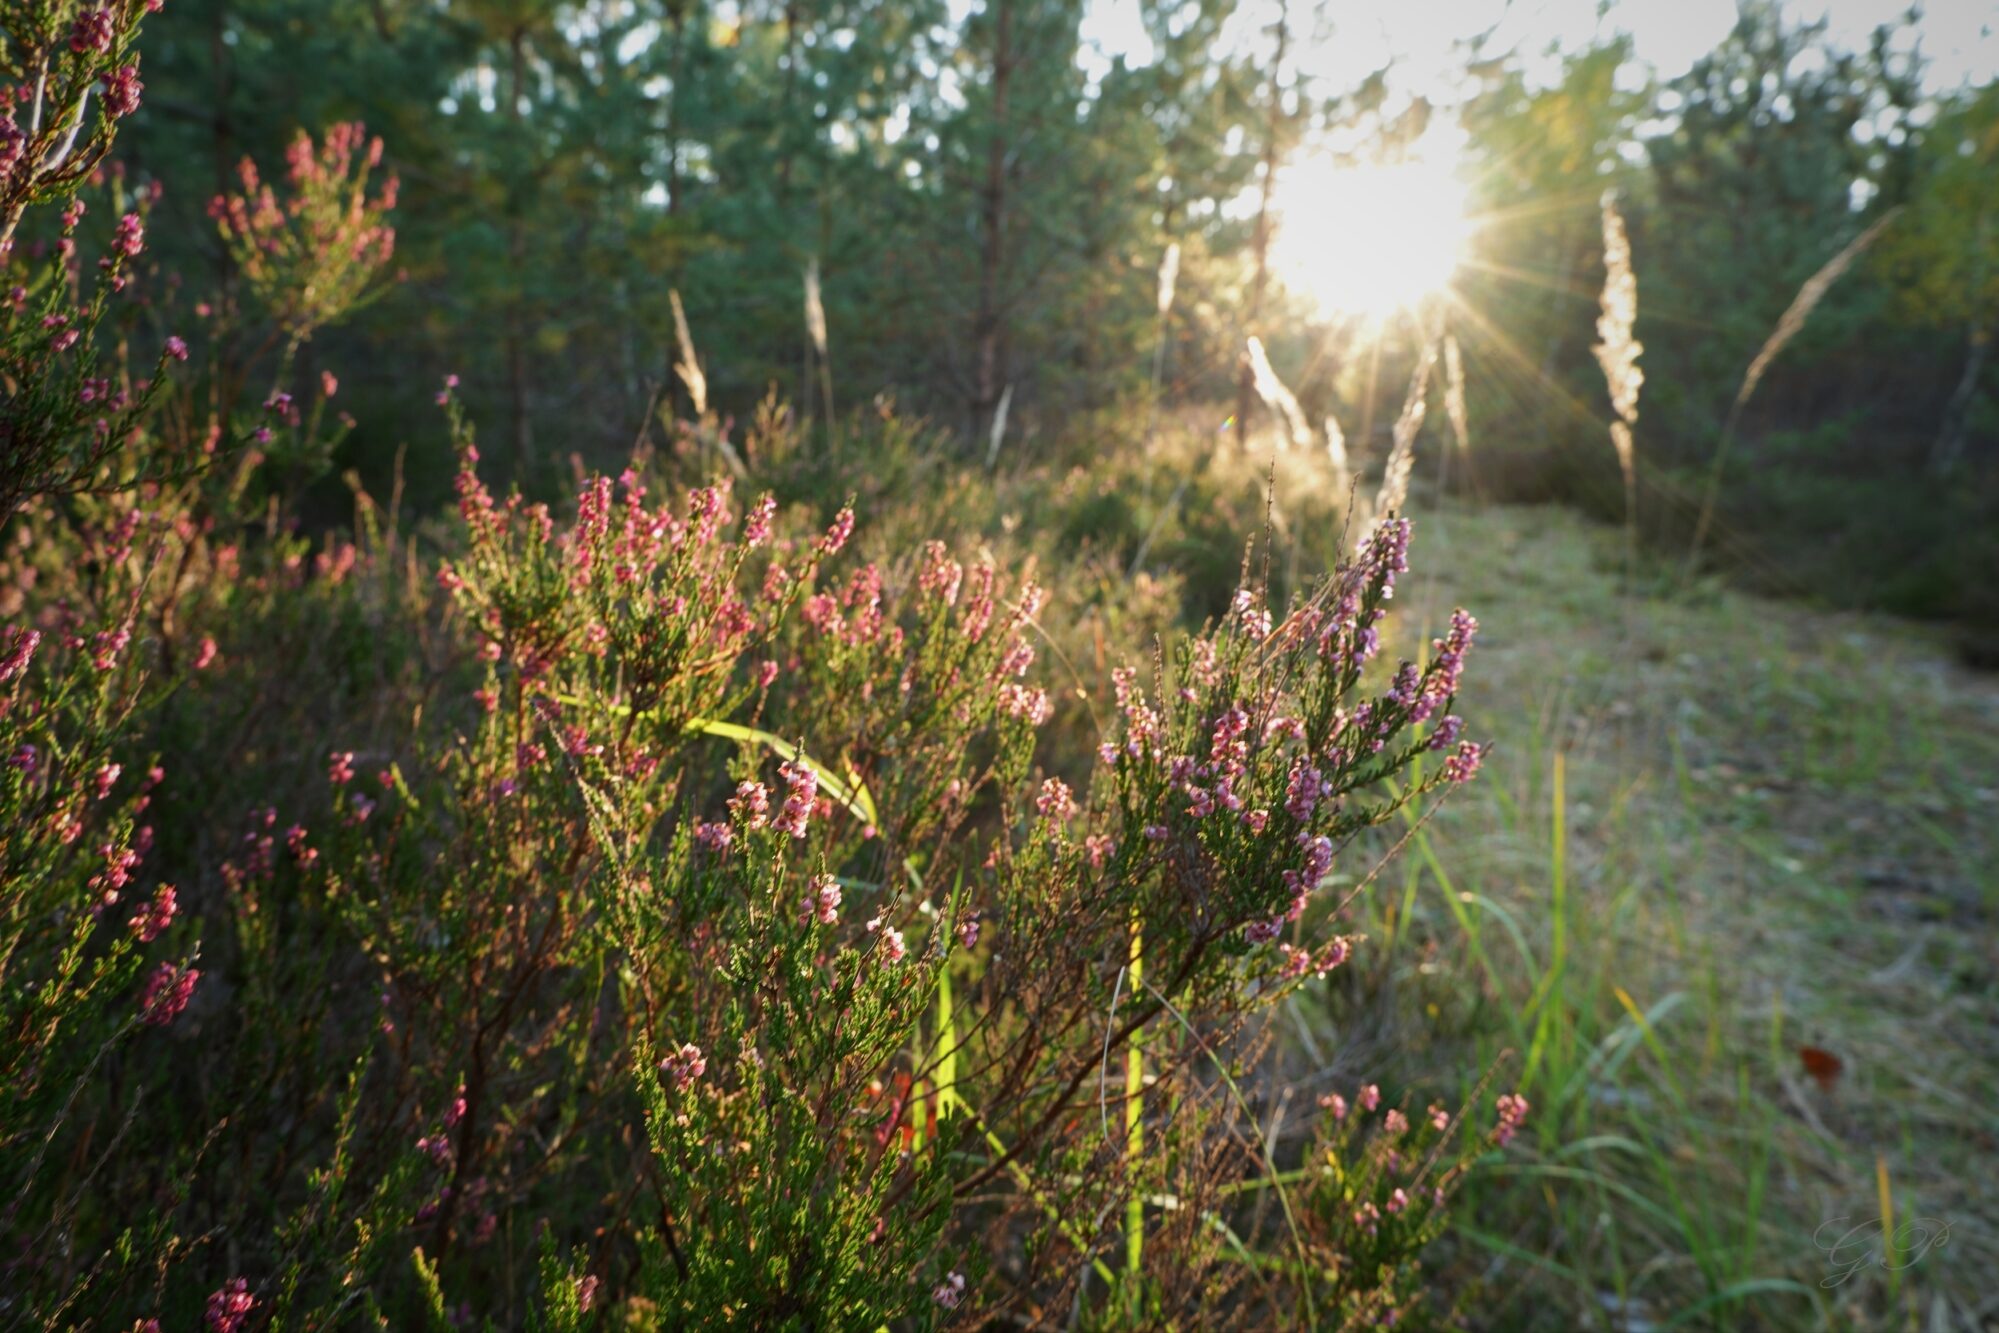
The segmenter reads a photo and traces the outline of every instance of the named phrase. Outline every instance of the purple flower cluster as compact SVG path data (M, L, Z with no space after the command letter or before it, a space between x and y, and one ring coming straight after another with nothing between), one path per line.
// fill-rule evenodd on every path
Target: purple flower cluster
M818 780L817 775L810 765L801 760L792 760L780 765L780 772L787 786L787 795L776 817L770 821L773 828L801 839L807 836L809 818L816 804Z
M1508 1093L1499 1097L1496 1106L1498 1117L1498 1124L1494 1132L1494 1141L1503 1148L1511 1142L1524 1122L1531 1108L1529 1102L1517 1093Z
M146 979L139 1001L141 1021L152 1026L167 1026L187 1008L200 975L198 969L182 968L172 963L162 961Z
M203 1319L211 1333L239 1333L246 1323L257 1302L249 1293L247 1281L242 1277L231 1279L209 1297Z

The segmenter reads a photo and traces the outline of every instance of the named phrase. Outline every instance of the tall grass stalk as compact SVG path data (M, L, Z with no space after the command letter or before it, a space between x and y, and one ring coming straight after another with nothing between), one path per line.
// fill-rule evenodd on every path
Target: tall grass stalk
M1691 577L1711 524L1723 474L1744 408L1766 371L1786 345L1802 330L1813 311L1833 285L1901 212L1898 207L1889 209L1836 254L1803 284L1748 368L1732 404L1711 464L1688 556L1687 571Z
M1296 397L1275 373L1260 338L1253 335L1247 339L1246 352L1257 394L1280 420L1285 432L1279 437L1285 445L1309 450L1313 443L1312 431Z
M1142 1031L1133 1033L1128 1048L1125 1090L1125 1155L1129 1196L1126 1206L1126 1272L1133 1318L1142 1318L1145 1197L1138 1180L1145 1154L1143 1121L1144 1059ZM1134 915L1130 933L1129 980L1135 995L1144 986L1142 921Z
M988 472L995 469L1004 439L1014 386L1009 382L1003 389L995 409L991 423L985 465Z
M1437 340L1426 338L1401 409L1393 428L1391 452L1384 466L1383 478L1374 504L1375 516L1378 521L1401 511L1406 502L1415 444L1426 414L1427 386L1438 357Z
M677 289L669 289L669 299L674 321L679 360L673 366L689 395L697 438L702 444L713 449L729 468L738 481L748 482L748 470L739 454L717 426L709 410L707 381L699 361L682 301Z
M1609 430L1624 482L1628 547L1635 557L1638 529L1634 431L1644 373L1637 363L1644 347L1634 336L1637 301L1637 285L1627 230L1617 207L1615 191L1605 191L1601 202L1605 278L1597 327L1599 339L1593 350L1607 383L1615 416Z

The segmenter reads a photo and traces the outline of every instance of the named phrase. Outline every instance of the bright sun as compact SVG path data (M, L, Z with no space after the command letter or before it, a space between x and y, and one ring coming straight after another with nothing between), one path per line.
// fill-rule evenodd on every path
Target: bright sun
M1290 287L1313 298L1323 309L1383 319L1445 289L1464 256L1470 230L1465 214L1465 191L1445 164L1419 160L1387 165L1336 166L1310 161L1293 163L1279 182L1275 200L1280 219L1272 243L1272 270Z

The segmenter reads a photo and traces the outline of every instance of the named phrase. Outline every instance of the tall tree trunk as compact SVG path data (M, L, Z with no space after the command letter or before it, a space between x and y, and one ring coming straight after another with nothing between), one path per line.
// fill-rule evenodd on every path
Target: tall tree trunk
M1931 469L1939 475L1953 470L1961 458L1968 429L1970 408L1976 394L1978 381L1989 352L1991 332L1984 301L1988 273L1987 262L1990 213L1981 208L1973 232L1973 259L1969 283L1973 312L1968 328L1966 361L1959 382L1947 403L1942 423L1931 457Z
M512 449L516 473L525 473L534 459L529 404L530 398L524 328L525 318L523 286L526 280L526 254L525 191L522 178L528 157L521 105L525 78L526 25L518 25L511 32L507 114L512 128L510 178L507 183L508 249L510 292L504 323L504 337L510 400Z
M664 130L667 150L667 212L670 217L680 210L680 178L679 105L683 79L687 12L684 4L675 4L669 7L669 22L673 33L669 88L667 95Z
M977 303L974 320L975 382L972 411L974 439L988 428L1005 387L1006 333L1000 290L1005 260L1005 231L1008 207L1007 174L1007 116L1014 59L1011 47L1013 10L1011 0L994 0L996 15L994 43L992 108L984 177L980 192L980 246Z
M1283 116L1280 77L1288 40L1288 2L1280 7L1275 30L1276 44L1269 76L1269 106L1263 155L1260 198L1253 241L1254 269L1240 344L1260 332L1259 324L1268 276L1268 253L1272 227L1270 211L1276 176ZM1236 413L1236 437L1239 445L1246 445L1255 402L1253 370L1242 345L1237 348L1240 363Z
M1982 323L1974 323L1968 331L1966 360L1960 379L1947 403L1942 424L1931 455L1931 471L1940 474L1951 472L1961 459L1968 430L1970 409L1990 348L1991 330Z

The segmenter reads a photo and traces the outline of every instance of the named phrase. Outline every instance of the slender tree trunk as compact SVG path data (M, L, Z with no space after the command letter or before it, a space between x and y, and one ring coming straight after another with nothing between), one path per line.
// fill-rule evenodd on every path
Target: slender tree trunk
M992 111L984 177L980 192L980 246L977 303L974 321L975 385L972 417L975 436L988 428L1005 387L1006 333L1000 290L1005 260L1005 231L1008 213L1007 164L1008 147L1007 122L1011 76L1013 69L1011 0L994 0L996 8L993 65Z
M1968 429L1970 410L1990 347L1991 330L1983 298L1987 281L1987 262L1990 213L1981 209L1974 228L1972 269L1969 283L1973 312L1968 328L1966 361L1960 380L1947 403L1939 434L1932 453L1931 470L1942 475L1953 470L1961 458Z
M1279 80L1288 40L1288 2L1280 8L1275 30L1276 42L1269 78L1269 106L1263 155L1260 198L1253 241L1254 268L1241 343L1260 332L1259 323L1268 275L1268 252L1272 227L1270 211L1277 171L1283 113ZM1237 347L1240 364L1235 422L1237 443L1246 446L1255 403L1253 370L1241 346Z
M1974 323L1967 334L1967 353L1962 375L1946 406L1942 424L1932 452L1931 468L1934 473L1945 474L1953 470L1961 459L1968 430L1970 408L1976 394L1978 382L1989 354L1991 339L1990 329L1982 323Z
M512 129L513 160L507 185L509 277L511 289L505 317L504 338L510 399L512 450L517 473L524 473L533 462L533 445L529 406L530 397L524 327L525 319L523 286L526 280L526 234L523 168L527 158L523 112L521 106L525 77L526 27L518 25L511 34L507 113Z
M677 214L680 208L679 149L679 103L684 67L686 10L684 5L676 4L669 9L669 20L673 35L669 87L666 106L664 131L667 150L667 212L670 217Z

